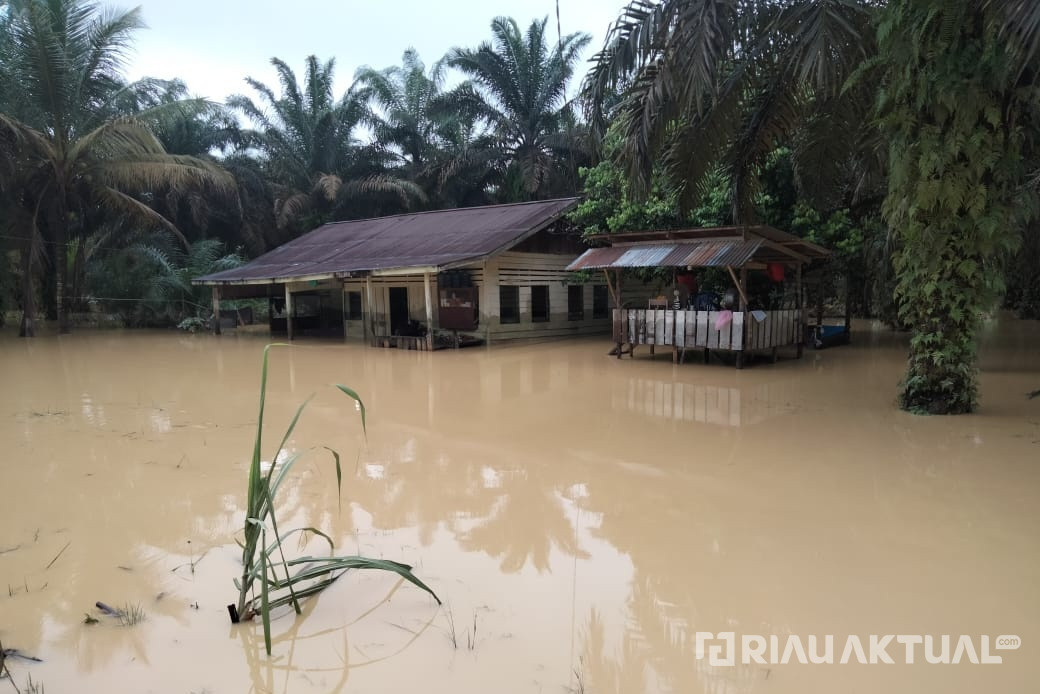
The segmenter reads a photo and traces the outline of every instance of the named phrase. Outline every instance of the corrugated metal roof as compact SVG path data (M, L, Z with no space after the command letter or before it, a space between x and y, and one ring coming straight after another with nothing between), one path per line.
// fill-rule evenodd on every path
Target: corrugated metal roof
M196 278L195 283L212 284L273 281L302 277L418 267L435 267L484 258L511 247L539 230L576 205L577 197L544 201L443 210L326 224L257 258L241 267Z
M623 243L658 242L664 243L671 242L680 243L711 239L759 237L777 247L782 247L801 255L807 260L823 259L831 255L829 250L807 240L766 225L748 225L744 226L727 226L661 230L625 231L594 235L591 239L603 241L615 245Z
M590 249L568 266L568 270L611 268L663 267L706 267L741 266L750 261L764 242L760 237L746 240L735 238L731 239L696 241L668 244L656 243L632 244Z

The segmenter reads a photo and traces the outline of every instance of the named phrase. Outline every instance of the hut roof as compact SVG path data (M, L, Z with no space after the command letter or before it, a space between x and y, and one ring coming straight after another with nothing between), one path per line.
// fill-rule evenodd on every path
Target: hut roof
M830 256L829 250L801 238L764 225L750 226L711 227L677 230L628 232L598 235L594 239L612 245L588 250L567 268L570 270L610 268L665 267L739 267L754 262L806 263Z
M289 280L325 278L377 271L402 270L412 268L437 269L485 259L511 248L555 221L577 204L577 197L552 200L433 211L326 224L255 259L240 267L196 278L194 284L263 284Z

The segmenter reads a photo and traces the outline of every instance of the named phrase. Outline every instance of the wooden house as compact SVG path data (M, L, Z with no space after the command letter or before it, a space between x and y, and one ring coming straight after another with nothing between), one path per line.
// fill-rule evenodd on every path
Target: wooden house
M609 246L589 249L567 267L572 271L603 272L613 296L612 331L616 355L634 355L637 346L646 345L651 356L657 348L671 348L673 360L681 363L690 349L702 353L706 363L714 350L733 354L736 367L741 369L748 355L765 352L775 362L780 348L793 347L801 358L806 331L803 273L810 265L824 263L831 255L830 251L809 241L765 225L756 225L616 233L599 236L597 240ZM681 273L692 273L705 268L725 269L735 290L731 306L720 305L713 299L701 305L695 295L682 302L679 291L647 301L641 296L635 303L626 300L622 273L636 269ZM748 279L751 272L768 275L779 291L773 291L767 300L749 296ZM818 305L817 326L823 325L823 304Z
M285 332L290 339L300 334L327 334L367 340L373 344L421 349L470 342L571 335L610 331L611 317L607 283L597 272L591 281L582 281L566 267L587 248L578 234L560 219L578 203L576 197L544 201L442 210L326 224L237 268L197 278L195 284L212 286L215 316L221 299L266 297L270 300L272 333Z

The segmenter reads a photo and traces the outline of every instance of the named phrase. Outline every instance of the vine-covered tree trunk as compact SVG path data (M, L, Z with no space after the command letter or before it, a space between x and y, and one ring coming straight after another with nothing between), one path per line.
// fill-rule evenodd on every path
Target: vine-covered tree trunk
M901 407L914 412L940 414L970 413L977 405L977 365L976 342L982 314L992 308L1001 284L999 256L1015 248L1023 213L1031 213L1035 205L1020 189L1024 169L1021 156L1023 133L1012 90L1005 45L974 3L967 0L894 0L887 5L879 31L879 48L887 67L879 103L883 127L890 144L890 178L884 213L902 245L895 258L900 319L913 330L906 376L901 389Z
M19 337L35 337L35 329L36 307L34 281L34 242L38 239L32 238L24 251L23 257L22 282L22 315L19 326Z

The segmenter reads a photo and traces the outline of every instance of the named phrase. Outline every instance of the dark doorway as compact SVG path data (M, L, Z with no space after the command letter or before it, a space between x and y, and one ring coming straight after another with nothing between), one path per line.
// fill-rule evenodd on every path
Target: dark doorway
M407 328L409 320L408 299L407 287L389 287L389 314L391 334L395 335Z

